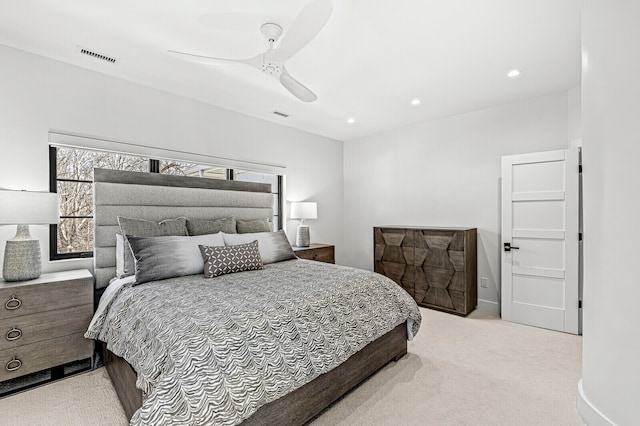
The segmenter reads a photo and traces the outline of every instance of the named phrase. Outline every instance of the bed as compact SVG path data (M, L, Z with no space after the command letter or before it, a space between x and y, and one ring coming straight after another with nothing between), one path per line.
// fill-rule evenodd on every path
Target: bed
M95 169L94 173L95 261L96 293L103 296L87 336L103 342L103 361L127 415L134 424L229 424L302 425L391 360L397 360L407 353L407 340L419 330L420 316L416 303L396 285L386 278L370 272L305 260L289 260L265 265L262 270L249 271L208 279L195 275L160 280L134 286L131 279L112 280L116 275L116 235L119 231L118 216L158 221L183 216L195 219L205 219L231 216L244 220L272 217L273 198L268 184L227 181Z

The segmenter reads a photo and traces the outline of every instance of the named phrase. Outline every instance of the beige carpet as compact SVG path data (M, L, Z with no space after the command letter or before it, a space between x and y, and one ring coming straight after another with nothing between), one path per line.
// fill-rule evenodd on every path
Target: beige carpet
M391 363L312 421L313 426L338 425L583 425L575 409L577 385L581 375L581 337L509 323L487 314L475 311L467 319L422 308L423 327L414 341L409 343L409 354L397 363ZM0 400L0 425L127 425L123 412L105 370L101 369L86 373Z

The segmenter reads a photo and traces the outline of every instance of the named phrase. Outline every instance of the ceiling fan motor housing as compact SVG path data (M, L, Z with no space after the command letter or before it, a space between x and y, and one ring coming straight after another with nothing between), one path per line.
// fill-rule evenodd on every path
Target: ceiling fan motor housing
M278 25L274 23L266 23L261 26L261 32L266 39L271 42L277 42L283 32L283 28Z
M282 69L281 64L269 61L270 53L273 53L273 44L281 37L283 30L280 26L274 23L266 23L261 26L261 32L265 38L269 41L270 48L263 56L263 62L260 68L262 72L277 77L282 73Z

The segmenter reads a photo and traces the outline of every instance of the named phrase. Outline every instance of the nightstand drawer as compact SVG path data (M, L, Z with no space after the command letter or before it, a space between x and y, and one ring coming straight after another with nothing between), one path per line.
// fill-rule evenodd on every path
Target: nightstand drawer
M40 313L0 320L0 351L7 349L77 333L84 333L87 328L93 314L93 305L90 304L71 308Z
M43 283L28 285L18 285L0 288L0 320L26 315L87 304L93 300L93 289L92 280L85 279Z
M328 263L335 263L335 259L334 246L327 246L329 245L321 247L313 247L302 249L295 249L295 253L299 258L304 259L311 260Z
M11 349L0 351L0 381L3 381L48 368L54 365L59 365L82 359L91 357L93 353L93 341L89 339L85 339L82 332L75 334L40 342Z

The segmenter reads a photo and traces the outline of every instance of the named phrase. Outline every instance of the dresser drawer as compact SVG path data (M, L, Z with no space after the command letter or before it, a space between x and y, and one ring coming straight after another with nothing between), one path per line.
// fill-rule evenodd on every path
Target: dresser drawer
M87 328L93 314L93 304L78 306L66 309L58 310L0 320L0 351L18 346L30 344L49 339L77 333L84 333Z
M82 359L90 358L93 353L93 340L85 339L82 332L74 334L14 348L0 351L0 381L7 380L27 374L46 369L50 367L63 364Z
M317 248L313 248L300 250L296 250L295 253L298 257L303 259L312 260L328 263L335 263L335 259L334 248L332 245L327 247Z
M93 291L92 278L66 281L50 282L35 284L0 287L0 320L37 313L93 303Z

